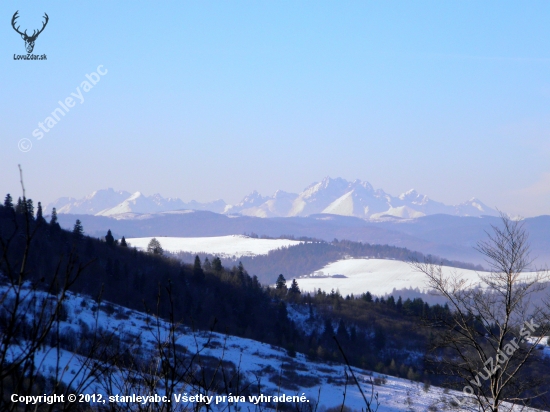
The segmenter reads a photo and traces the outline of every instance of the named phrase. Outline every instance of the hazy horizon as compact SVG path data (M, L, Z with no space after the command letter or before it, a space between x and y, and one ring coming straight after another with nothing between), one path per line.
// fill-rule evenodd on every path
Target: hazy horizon
M31 1L24 3L8 0L0 3L2 46L2 146L0 152L1 194L21 195L17 163L23 167L27 196L47 204L62 196L81 198L96 190L108 188L207 202L220 198L233 205L254 189L267 196L279 189L296 193L326 176L365 180L395 196L412 188L442 203L456 205L475 196L488 206L526 217L550 213L550 69L550 3L539 1L525 3L503 2L324 2L311 3L238 1L229 3L145 2L120 3ZM46 12L50 21L36 40L33 53L48 56L44 61L14 60L14 55L26 55L24 42L10 24L16 10L21 31L40 29ZM71 95L75 102L40 139L35 131ZM82 92L82 84L96 70L105 72L88 92ZM25 153L17 146L26 138L33 146Z
M139 192L143 196L148 197L156 195L159 195L166 199L169 197L157 192L151 193L147 193L139 190L135 191L129 191L122 188L105 187L89 193L85 196L79 197L70 196L70 195L60 197L54 200L58 200L64 198L71 198L77 201L94 194L95 192L103 190L112 190L116 192L122 192L124 191L128 193L128 198ZM264 193L260 192L255 189L251 189L238 198L238 201L231 203L222 198L211 199L206 201L198 201L200 203L205 203L223 200L228 205L235 205L247 197L257 191L261 196L270 198L275 195L276 192L268 193ZM276 190L298 195L303 192L326 179L338 180L341 177L326 176L323 178L313 182L297 192L290 192L282 188ZM395 198L417 189L412 188L405 192L399 193L388 193L382 188L372 186L375 191L382 190L387 194ZM466 199L454 205L447 205L450 206L456 206L462 203L465 203L475 198L469 198L471 199ZM439 200L429 196L429 194L424 193L420 193L420 195L424 195L434 201L439 202ZM179 199L185 202L196 201L198 199ZM45 206L54 202L43 202L44 207ZM483 203L483 199L477 199ZM352 180L347 182L352 183Z

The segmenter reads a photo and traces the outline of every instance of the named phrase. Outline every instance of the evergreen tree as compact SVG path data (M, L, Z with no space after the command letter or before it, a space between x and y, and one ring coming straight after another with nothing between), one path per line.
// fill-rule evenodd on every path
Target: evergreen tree
M105 237L106 244L109 246L114 246L115 244L115 240L112 234L110 229L109 229L106 236Z
M5 198L4 203L4 207L9 208L13 208L13 200L10 194L8 193Z
M31 219L34 219L34 207L32 199L27 199L24 205L25 209L25 211Z
M58 225L58 221L57 214L55 206L52 210L50 221L50 225L55 226L53 225Z
M245 272L244 266L241 261L239 261L238 268L238 273L240 277L241 275L241 277L245 275L246 271Z
M345 341L349 340L349 335L348 333L344 322L341 318L338 324L338 325L336 334L339 340L340 339L341 341Z
M124 236L123 236L120 242L120 246L123 247L128 247L127 243Z
M286 281L285 277L281 274L280 274L277 279L276 284L276 289L279 290L287 290Z
M289 294L296 295L300 295L301 293L297 282L296 279L293 279L291 286L289 290Z
M38 202L37 209L36 217L36 221L39 223L45 223L45 220L43 216L43 212L41 202Z
M428 304L428 303L425 302L423 306L422 313L422 317L425 318L429 316L430 314L430 308Z
M164 251L160 243L156 238L152 238L148 245L147 250L147 252L156 255L162 256L164 253Z
M208 258L209 257L206 257L203 263L203 269L204 271L209 272L212 270L212 266Z
M56 209L55 206L52 210L50 222L50 226L55 230L60 230L60 224L59 226Z
M83 232L83 227L80 220L78 219L77 219L73 228L73 235L74 235L76 239L80 239L83 237L84 231Z
M363 299L367 302L373 302L372 296L370 292L368 291L363 295Z
M24 214L26 209L26 201L22 200L20 196L15 207L15 212L19 214Z
M221 271L223 269L222 264L220 258L216 256L212 261L212 268L217 272Z
M196 278L200 280L202 280L204 276L204 273L202 268L200 259L198 255L196 255L194 262L193 273Z

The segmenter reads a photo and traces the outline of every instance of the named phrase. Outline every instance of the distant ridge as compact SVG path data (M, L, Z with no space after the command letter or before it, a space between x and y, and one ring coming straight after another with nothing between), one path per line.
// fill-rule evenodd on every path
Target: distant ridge
M59 214L87 214L99 216L112 216L127 213L157 213L176 210L186 209L211 211L217 213L222 213L227 204L222 200L218 200L206 203L201 203L196 201L186 202L176 198L165 198L158 194L147 196L140 192L131 193L126 191L116 191L111 188L96 191L89 195L81 199L76 199L68 197L63 197L56 200L52 203L48 205L46 209L49 213L54 206Z
M263 196L255 190L248 195L238 204L230 205L221 200L205 203L195 201L185 202L176 198L164 198L159 194L146 196L140 192L132 193L110 189L98 190L82 199L63 197L47 206L47 212L54 206L60 214L90 214L98 216L115 216L127 213L155 213L186 209L209 211L219 213L267 218L276 217L303 217L318 214L329 214L356 217L369 220L408 219L438 214L446 214L456 216L498 216L498 212L475 198L454 206L435 201L413 189L394 197L380 189L374 189L370 183L359 180L351 182L341 178L325 177L322 181L311 184L298 194L290 193L278 189L273 196Z

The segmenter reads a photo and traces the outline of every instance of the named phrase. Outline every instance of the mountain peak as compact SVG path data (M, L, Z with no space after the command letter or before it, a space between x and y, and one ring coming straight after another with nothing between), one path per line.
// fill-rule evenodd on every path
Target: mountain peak
M403 200L413 198L415 198L419 196L419 193L413 188L399 195L399 199Z
M352 187L361 187L369 191L374 191L374 189L372 185L367 181L361 181L360 179L356 179L349 185Z
M459 216L479 216L486 215L499 216L496 211L488 207L475 197L455 207L431 200L428 196L418 193L415 189L411 189L395 197L386 193L381 189L374 189L369 182L356 179L351 182L341 178L333 178L326 176L321 181L311 184L299 194L289 193L279 189L271 196L262 196L256 189L249 193L238 204L228 205L222 200L206 203L193 201L186 203L176 198L164 198L157 193L149 197L138 191L131 193L110 188L95 191L82 199L62 198L47 206L48 210L56 206L58 213L91 214L110 216L123 213L155 213L185 209L206 210L218 213L235 214L262 217L280 217L307 216L320 213L359 217L365 219L374 219L378 217L389 216L404 218L414 218L425 215L444 214Z
M267 200L267 197L263 197L257 190L253 190L253 191L246 196L245 196L241 202L242 203L252 203L254 202Z
M469 216L492 215L498 215L498 213L492 209L487 206L478 199L473 196L471 199L456 206L456 210L455 214Z
M128 201L135 200L143 196L141 192L137 191L135 192L127 199Z

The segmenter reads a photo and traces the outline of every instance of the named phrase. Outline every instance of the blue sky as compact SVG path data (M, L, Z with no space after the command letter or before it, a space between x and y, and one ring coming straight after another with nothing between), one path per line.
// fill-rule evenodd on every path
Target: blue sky
M80 197L104 187L206 201L220 198L235 203L254 188L266 195L278 189L297 192L326 176L364 179L394 195L414 187L434 199L454 205L476 195L489 206L525 216L550 213L550 2L432 1L329 2L271 1L191 2L5 1L0 2L1 73L0 193L20 194L17 164L23 165L28 196L46 203L60 196ZM87 78L101 64L107 73L40 141L31 133ZM25 54L24 42L9 24L17 9L21 28L39 28L45 11L51 20L36 41L34 54L47 54L47 61L14 61L13 54ZM33 147L26 153L17 149L20 139L29 139Z

